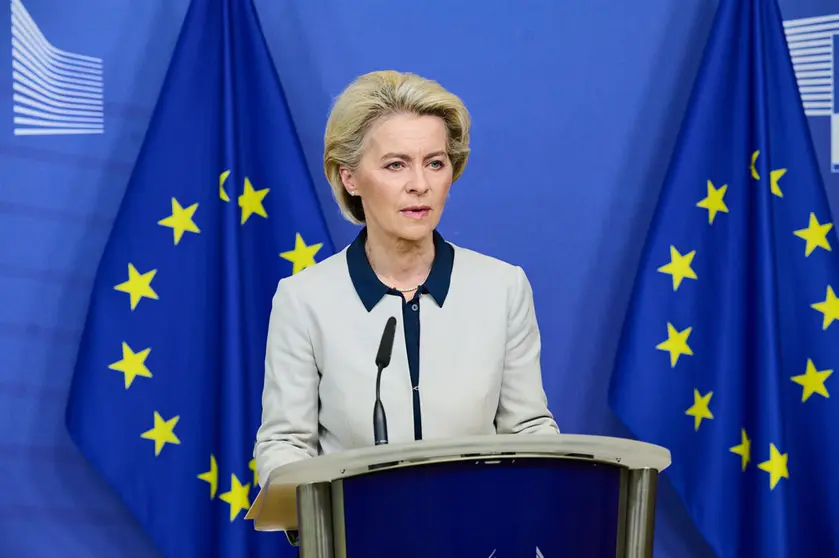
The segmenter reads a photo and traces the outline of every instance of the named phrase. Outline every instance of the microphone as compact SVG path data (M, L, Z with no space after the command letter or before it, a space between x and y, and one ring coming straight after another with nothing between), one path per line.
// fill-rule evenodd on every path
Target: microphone
M396 324L396 317L390 317L387 321L384 329L375 361L378 369L377 374L375 392L375 401L373 419L375 445L388 444L387 422L384 408L380 396L380 388L382 372L390 363L393 346Z

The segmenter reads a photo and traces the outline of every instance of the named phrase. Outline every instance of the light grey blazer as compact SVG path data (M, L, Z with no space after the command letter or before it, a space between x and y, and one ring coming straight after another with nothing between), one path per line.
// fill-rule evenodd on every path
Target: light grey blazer
M435 231L436 258L426 284L413 302L404 302L401 295L381 284L368 264L363 246L366 232L364 228L354 242L342 251L279 282L273 300L267 339L261 425L257 434L254 454L260 486L264 484L272 470L289 462L346 449L372 446L377 352L386 320L392 316L398 320L391 361L381 376L381 397L386 413L390 443L413 441L419 428L424 439L507 433L556 433L560 432L548 407L541 376L540 339L530 282L521 268L447 242ZM418 389L414 391L409 367L410 341L418 329Z

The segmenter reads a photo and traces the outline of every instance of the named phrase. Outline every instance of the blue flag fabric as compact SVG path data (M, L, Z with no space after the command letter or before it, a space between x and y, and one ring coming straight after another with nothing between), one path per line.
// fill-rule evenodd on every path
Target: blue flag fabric
M252 451L260 418L267 325L277 281L331 255L333 250L283 93L251 0L192 0L144 142L97 273L67 409L67 425L72 438L96 470L102 474L167 558L295 556L283 533L258 533L244 516L258 490Z
M644 249L616 359L609 393L611 408L638 438L670 448L673 462L666 473L702 534L721 558L839 556L839 426L839 324L839 258L836 235L785 40L780 13L774 0L721 0Z

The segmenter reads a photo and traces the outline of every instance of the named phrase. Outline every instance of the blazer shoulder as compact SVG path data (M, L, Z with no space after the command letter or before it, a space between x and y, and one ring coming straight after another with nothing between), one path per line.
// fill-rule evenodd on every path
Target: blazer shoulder
M281 289L294 294L296 298L306 298L306 295L313 293L323 293L334 287L335 283L349 277L346 261L346 247L317 263L302 270L297 273L281 278L277 285L277 292Z
M465 275L483 280L494 278L501 279L503 282L517 284L523 277L526 281L526 275L521 266L474 250L454 245L455 251L455 266L461 265Z

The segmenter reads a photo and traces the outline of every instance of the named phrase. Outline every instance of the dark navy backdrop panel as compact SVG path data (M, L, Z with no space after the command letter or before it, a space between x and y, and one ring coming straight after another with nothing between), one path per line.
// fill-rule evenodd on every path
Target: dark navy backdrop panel
M323 127L331 100L351 78L368 70L393 67L434 77L463 97L474 115L473 155L463 178L453 190L441 229L452 241L521 264L531 278L544 340L544 376L551 407L565 432L626 435L607 408L605 394L618 331L646 229L717 2L662 0L510 3L427 0L420 11L382 0L337 1L255 0L336 243L347 244L356 231L339 218L321 169ZM68 443L62 420L67 388L95 268L140 145L189 0L0 0L0 147L0 468L0 556L52 557L58 548L66 558L155 556L143 535ZM46 41L57 48L102 60L104 134L14 136L12 8L23 6ZM657 556L682 558L708 555L667 484L662 484L657 521ZM834 212L839 208L839 173L832 173L830 115L814 114L809 119ZM839 13L832 0L780 0L785 20Z
M532 556L559 557L615 558L616 553L622 486L622 468L580 461L535 459L465 461L392 469L349 478L343 481L343 498L347 537L347 556L418 558L457 558L468 556L497 558Z

